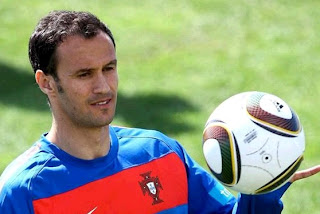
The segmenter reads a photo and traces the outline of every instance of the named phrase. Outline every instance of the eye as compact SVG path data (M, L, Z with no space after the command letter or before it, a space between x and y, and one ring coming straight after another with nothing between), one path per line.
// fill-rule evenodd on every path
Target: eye
M115 69L115 67L113 66L107 66L103 68L103 71L111 71Z
M82 78L90 76L91 73L89 72L82 72L77 75L79 78Z

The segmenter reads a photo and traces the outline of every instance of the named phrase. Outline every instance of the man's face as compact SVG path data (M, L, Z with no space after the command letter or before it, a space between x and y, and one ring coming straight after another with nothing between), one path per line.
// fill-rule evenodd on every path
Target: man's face
M55 95L50 100L55 118L63 122L70 122L77 126L92 128L101 127L110 124L114 116L116 106L118 82L117 65L115 49L111 40L105 33L100 32L97 36L87 39L77 35L68 37L59 45L56 52L57 62L57 75L60 81L55 81L56 91Z

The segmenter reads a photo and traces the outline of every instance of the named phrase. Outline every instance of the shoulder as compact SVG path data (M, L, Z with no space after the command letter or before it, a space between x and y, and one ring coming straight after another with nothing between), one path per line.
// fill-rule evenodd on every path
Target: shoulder
M161 139L162 138L168 138L167 136L160 132L156 130L152 130L139 128L133 128L117 126L112 126L114 130L120 138L121 137L139 137L152 138L152 137Z
M9 164L1 175L0 180L0 201L4 197L17 197L16 193L17 194L28 194L29 190L31 189L32 179L36 177L46 163L53 155L46 153L41 150L41 144L38 142L34 144L34 145L19 156Z
M131 128L115 126L112 126L119 140L120 145L123 146L132 146L141 148L141 147L145 148L162 149L167 149L172 152L172 151L177 153L182 159L183 157L183 149L179 142L178 142L174 139L166 135L159 131L155 130L144 129L138 128Z

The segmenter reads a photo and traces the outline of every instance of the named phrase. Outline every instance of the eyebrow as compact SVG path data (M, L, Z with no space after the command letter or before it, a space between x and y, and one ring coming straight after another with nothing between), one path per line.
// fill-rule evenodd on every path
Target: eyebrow
M110 62L105 65L104 66L104 67L110 65L117 65L117 59L113 59L115 60L111 60Z

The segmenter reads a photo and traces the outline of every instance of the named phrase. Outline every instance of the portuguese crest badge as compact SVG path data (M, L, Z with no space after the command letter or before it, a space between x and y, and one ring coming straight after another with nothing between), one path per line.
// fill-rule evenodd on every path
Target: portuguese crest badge
M148 172L141 174L140 175L145 179L139 182L141 188L144 195L145 195L147 192L149 196L153 198L153 202L152 205L154 205L163 202L163 200L159 198L160 189L163 190L162 186L158 177L159 176L153 177L151 177L151 171L148 171Z

